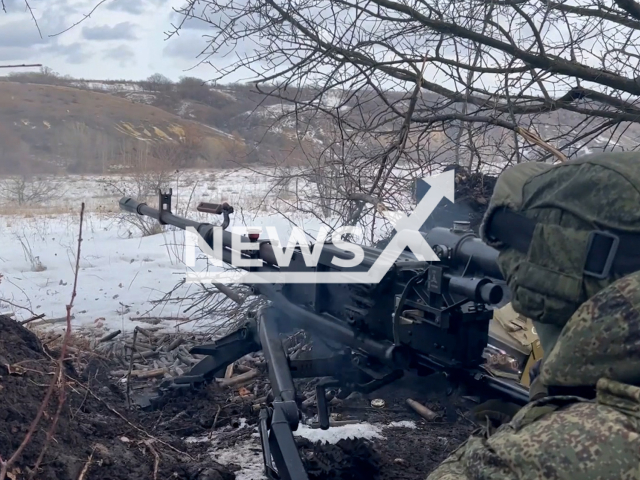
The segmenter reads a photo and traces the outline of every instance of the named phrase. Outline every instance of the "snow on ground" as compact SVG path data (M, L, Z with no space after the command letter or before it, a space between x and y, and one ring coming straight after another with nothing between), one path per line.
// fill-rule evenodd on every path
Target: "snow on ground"
M0 204L0 305L0 312L13 311L19 321L37 314L44 314L48 319L66 316L65 306L70 300L73 283L81 202L86 205L77 297L74 303L73 331L101 335L115 329L131 332L138 323L130 318L149 316L172 318L161 323L161 328L204 331L223 318L211 318L186 324L189 301L169 303L157 302L186 277L184 232L168 227L161 233L144 237L138 228L129 222L135 215L121 213L118 203L122 196L135 196L146 179L129 175L70 175L42 180L56 186L55 191L47 193L44 200L35 205L21 206L11 202ZM315 239L322 222L312 214L295 210L290 192L275 187L272 172L244 170L231 171L196 171L178 172L168 180L174 194L173 213L203 222L220 223L223 218L197 212L194 206L199 202L229 202L235 209L230 227L234 230L241 226L261 227L265 239L267 226L275 227L282 244L286 244L293 226L300 227ZM186 284L174 292L174 297L182 298L197 291L198 285ZM145 199L151 207L157 207L157 199L152 195ZM196 272L207 267L205 259L196 263ZM288 186L298 191L308 190L309 185ZM306 211L320 211L315 205L305 205ZM62 329L64 324L60 323L46 328ZM376 228L383 229L383 222L377 222ZM330 218L322 221L335 224Z
M140 103L148 105L152 105L156 99L156 95L152 93L138 92L125 93L125 97L135 103Z
M194 117L191 113L192 102L187 101L183 100L180 105L180 106L177 111L177 114L182 117L189 115L190 117Z
M296 436L302 437L314 442L325 442L333 444L337 443L341 439L353 438L374 439L380 439L384 438L382 434L382 425L374 425L367 423L361 423L359 424L354 424L330 427L328 430L317 429L311 428L305 425L301 425L295 433Z
M213 131L219 135L223 136L230 139L236 138L232 135L228 133L206 124L202 123L200 123L201 126Z
M417 426L414 421L397 421L396 422L392 422L387 426L391 427L400 428L417 429Z
M216 88L210 88L211 91L219 94L232 101L237 101L237 99L232 90Z
M14 311L18 320L32 317L32 312L45 314L48 319L66 316L65 305L71 300L81 201L86 203L77 297L75 301L73 327L76 332L99 329L98 334L115 329L130 331L138 324L129 318L148 315L187 319L183 312L188 304L165 304L154 307L152 301L160 298L185 277L184 252L184 231L167 228L163 233L143 237L138 229L123 221L117 202L123 195L116 190L123 187L122 176L71 176L50 180L58 183L58 195L36 207L0 207L0 300L0 312ZM234 172L190 172L174 181L174 212L201 221L220 223L221 218L195 211L195 204L201 200L213 202L226 201L235 206L236 212L232 219L232 228L244 225L264 227L275 226L281 239L288 239L293 221L312 232L318 229L316 223L302 215L292 213L286 217L264 208L275 199L264 199L272 184L257 173L246 171ZM167 329L206 329L211 325L205 321L179 326L181 320L167 320L160 325ZM193 291L195 285L185 285L177 294ZM155 207L158 201L151 197L147 203ZM50 328L64 328L62 323Z
M150 308L149 301L178 281L177 275L184 274L184 269L169 253L167 243L169 234L135 238L122 238L113 219L90 213L85 219L80 265L78 292L74 308L74 329L101 322L107 329L131 330L137 325L128 320L128 316L141 316ZM38 314L43 313L50 319L66 315L65 305L69 303L73 283L79 219L69 215L43 219L37 217L21 220L2 219L2 249L0 253L1 270L4 276L0 289L3 298L27 307ZM178 307L161 312L163 316L179 316ZM31 316L28 311L19 311L19 317Z
M132 82L125 82L111 83L96 81L76 81L71 83L72 86L79 88L84 88L92 90L96 90L112 92L118 92L141 91L144 89L139 85Z

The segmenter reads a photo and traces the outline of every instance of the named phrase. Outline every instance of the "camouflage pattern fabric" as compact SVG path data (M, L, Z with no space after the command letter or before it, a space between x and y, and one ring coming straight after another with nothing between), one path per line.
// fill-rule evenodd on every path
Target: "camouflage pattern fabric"
M427 480L478 480L493 479L518 480L564 480L569 479L592 480L618 479L625 480L640 479L640 385L640 329L640 271L615 282L582 305L566 324L554 348L543 362L540 377L547 385L570 386L596 386L595 401L571 396L548 396L530 403L518 412L509 424L502 425L492 436L473 436L429 476Z
M555 348L547 355L541 369L540 377L545 385L576 387L595 385L599 379L603 377L635 385L640 385L640 271L621 279L597 294L579 308L567 324L557 340Z
M505 425L489 438L472 437L429 476L427 480L482 480L489 479L512 480L565 480L569 479L592 480L640 480L640 418L628 415L628 411L635 411L637 416L640 406L640 389L608 380L604 380L598 384L598 403L590 402L574 397L550 397L534 402L523 408L509 424ZM619 388L626 392L625 400L620 397ZM621 405L626 400L626 407Z
M519 313L533 320L538 330L544 352L551 351L555 340L567 321L580 305L621 276L617 275L601 280L583 275L589 234L593 230L608 230L640 234L640 152L594 154L560 164L525 163L509 168L499 177L480 232L484 241L500 250L498 262L512 293L512 307ZM503 207L538 222L528 252L522 253L504 245L487 230L492 215Z

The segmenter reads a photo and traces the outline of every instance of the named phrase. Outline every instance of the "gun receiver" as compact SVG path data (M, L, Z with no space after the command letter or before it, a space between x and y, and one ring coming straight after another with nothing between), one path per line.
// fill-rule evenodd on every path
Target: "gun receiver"
M191 352L207 356L190 371L161 388L192 388L221 374L229 364L249 353L262 350L266 360L274 400L260 412L260 430L266 473L271 479L307 480L293 436L301 418L293 378L330 377L317 385L318 420L322 429L330 428L325 388L339 385L345 394L354 391L369 393L400 378L405 371L444 372L452 382L497 392L520 405L528 402L528 391L514 382L491 376L482 368L484 352L489 342L489 323L493 315L492 308L508 301L508 293L496 262L497 251L483 243L463 222L456 222L453 228L435 228L423 235L438 256L439 262L418 261L410 251L404 251L379 283L253 284L253 291L270 299L270 305L248 313L244 327L210 344L196 347ZM361 246L365 256L357 267L341 268L332 262L333 258L352 259L354 254L330 242L322 244L317 266L308 267L300 249L296 248L288 268L280 268L272 243L255 235L241 236L224 231L215 238L222 241L222 260L230 264L234 245L259 242L259 249L239 252L242 257L257 260L259 266L245 267L252 271L338 271L367 272L382 253L380 249ZM182 218L171 213L171 191L159 194L159 208L155 209L126 196L119 201L122 210L150 217L182 229L193 227L213 249L215 226ZM304 329L314 340L313 358L289 359L282 345L282 335ZM224 215L223 229L228 226L232 207L226 204L200 204L197 210Z

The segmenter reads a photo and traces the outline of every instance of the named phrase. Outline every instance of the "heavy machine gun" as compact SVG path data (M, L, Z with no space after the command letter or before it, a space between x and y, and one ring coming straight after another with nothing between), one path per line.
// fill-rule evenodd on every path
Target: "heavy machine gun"
M223 374L227 366L247 354L263 350L273 393L273 400L261 410L259 427L267 476L272 479L303 480L308 479L294 441L293 431L297 430L301 418L293 378L323 377L316 388L319 425L326 430L330 424L325 388L339 386L343 392L357 391L369 393L400 378L409 370L445 373L451 382L487 390L521 404L528 402L528 390L515 382L492 376L483 367L483 354L489 342L489 324L494 306L504 303L508 292L496 263L497 251L483 243L463 222L456 222L452 228L434 228L423 235L441 260L437 262L418 261L410 251L402 252L380 282L374 284L352 283L256 283L251 286L254 293L263 295L271 302L256 312L248 312L245 325L214 343L195 347L190 352L206 356L185 375L174 379L167 388L192 388ZM352 252L329 241L322 244L317 266L307 267L300 248L296 248L288 267L279 267L274 249L281 248L255 235L239 236L216 226L179 217L171 213L171 194L159 192L159 209L127 197L120 199L120 208L125 211L154 218L160 222L184 229L193 227L210 248L214 248L214 238L222 243L222 260L231 264L233 254L257 261L257 266L245 267L253 273L287 271L368 271L382 253L380 249L363 246L364 258L357 267L340 268L331 260L335 258L351 259ZM283 334L304 330L313 340L313 356L307 359L290 359L282 345ZM227 227L233 208L226 204L202 204L197 210L224 215L223 229ZM253 244L254 250L233 251L234 246Z

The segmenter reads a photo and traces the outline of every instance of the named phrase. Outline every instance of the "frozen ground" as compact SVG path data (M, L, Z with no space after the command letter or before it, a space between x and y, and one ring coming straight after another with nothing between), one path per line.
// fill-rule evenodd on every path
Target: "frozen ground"
M66 316L65 305L69 302L72 289L81 202L86 204L80 265L78 292L75 302L73 327L77 333L89 329L107 331L114 329L131 330L138 324L129 318L149 315L183 319L163 321L162 326L168 328L197 329L207 328L207 322L179 325L189 318L182 313L185 304L155 305L151 302L160 298L185 277L184 252L184 232L169 228L158 234L143 237L140 231L122 219L118 206L122 184L119 177L91 177L72 176L54 180L58 183L57 194L50 200L35 207L10 207L5 204L0 220L0 272L3 276L0 285L0 312L13 311L18 319L29 318L34 313L45 314L48 319ZM266 207L276 201L267 194L272 184L256 173L242 170L238 172L189 172L174 182L174 211L178 214L203 221L220 222L219 218L194 211L199 200L214 202L226 201L237 207L231 227L275 225L281 238L288 238L292 221L312 232L317 229L317 221L291 212L285 217L282 204L278 214ZM194 285L185 285L178 293L187 293ZM158 201L151 197L149 204L154 206Z
M259 435L257 427L245 426L240 428L251 428L255 430L251 437L229 448L216 448L217 440L215 436L211 438L207 437L187 439L188 441L201 442L210 442L212 447L211 454L215 460L224 465L238 464L242 469L236 473L236 480L261 480L266 479L263 472L263 461ZM312 441L334 444L340 440L350 438L376 439L385 440L384 430L389 427L416 429L416 423L409 421L403 422L393 422L388 425L365 423L333 427L327 430L314 429L302 424L294 434Z

